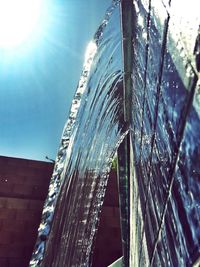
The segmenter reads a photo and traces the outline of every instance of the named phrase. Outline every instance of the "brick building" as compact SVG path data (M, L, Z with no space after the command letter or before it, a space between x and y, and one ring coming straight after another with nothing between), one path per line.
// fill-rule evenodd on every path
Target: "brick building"
M47 195L50 180L53 169L53 163L14 158L4 157L0 156L0 267L27 267L30 259L37 235L37 229L40 222L44 201Z

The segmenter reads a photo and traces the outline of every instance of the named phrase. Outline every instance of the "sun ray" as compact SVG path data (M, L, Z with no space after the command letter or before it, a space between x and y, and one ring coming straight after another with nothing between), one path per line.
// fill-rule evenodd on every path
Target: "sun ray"
M13 0L0 0L0 48L10 48L15 47L23 43L34 31L37 28L41 14L42 0L17 0L19 1Z

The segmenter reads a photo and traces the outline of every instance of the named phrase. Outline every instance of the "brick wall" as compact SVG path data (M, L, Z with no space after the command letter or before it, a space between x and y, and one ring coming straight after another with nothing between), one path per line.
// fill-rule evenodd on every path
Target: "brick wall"
M39 225L44 201L46 197L51 176L53 169L53 165L52 163L29 160L5 157L0 156L0 267L27 267L30 259L37 235L37 229Z

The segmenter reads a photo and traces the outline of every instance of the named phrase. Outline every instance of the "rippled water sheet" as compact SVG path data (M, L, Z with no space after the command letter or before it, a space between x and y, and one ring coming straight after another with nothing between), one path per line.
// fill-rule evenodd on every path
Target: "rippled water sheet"
M192 266L200 256L200 166L198 158L200 157L200 119L198 57L199 42L198 29L200 21L199 12L200 5L198 1L179 1L139 0L134 2L137 15L136 40L134 46L133 83L133 104L131 129L134 165L134 170L131 188L132 217L130 218L132 227L131 232L131 266Z
M193 266L200 256L200 166L198 161L200 154L200 86L199 78L200 60L200 31L198 36L199 18L199 5L196 0L185 1L175 0L124 0L123 3L134 4L134 21L127 23L125 14L123 23L129 32L132 28L134 39L121 38L119 1L114 1L103 22L90 45L83 73L72 106L70 117L64 129L61 145L52 179L48 198L45 204L37 245L30 266L78 266L89 266L92 248L105 189L113 155L121 142L118 154L120 161L120 187L123 234L124 256L125 266L135 267L140 266L165 266L176 267ZM130 97L123 98L123 70L125 70L125 86L130 87L132 82ZM126 42L133 46L131 50L132 57L126 55ZM129 168L130 178L124 171L123 167ZM133 78L126 85L127 76ZM123 60L121 50L122 45L124 49ZM132 62L131 72L127 67ZM131 146L125 148L125 141ZM130 112L128 120L126 111ZM122 123L125 118L126 123Z
M90 259L93 242L99 218L99 212L103 202L104 192L106 187L108 174L110 170L112 160L118 146L126 132L126 130L120 122L123 115L122 104L122 66L121 45L120 22L119 1L113 1L113 5L109 9L103 22L100 26L88 48L85 65L74 100L73 101L70 115L63 132L60 149L57 157L55 170L51 182L48 198L45 205L42 222L40 226L38 239L34 253L31 261L30 266L48 266L59 267L64 266L72 267L89 266Z

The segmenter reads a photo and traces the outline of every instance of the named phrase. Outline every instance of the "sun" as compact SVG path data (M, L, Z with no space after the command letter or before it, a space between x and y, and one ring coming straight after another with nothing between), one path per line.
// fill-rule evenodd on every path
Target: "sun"
M0 48L12 48L20 45L27 40L30 36L39 26L39 20L41 13L41 0L0 0Z

